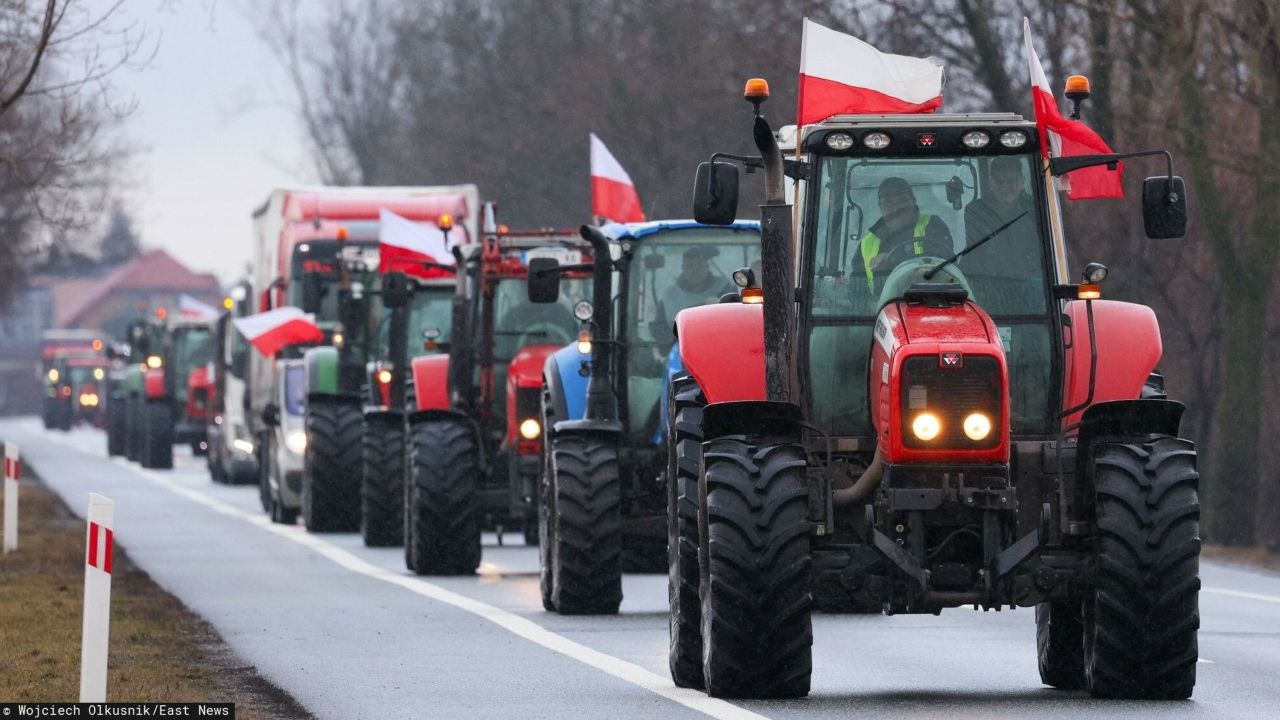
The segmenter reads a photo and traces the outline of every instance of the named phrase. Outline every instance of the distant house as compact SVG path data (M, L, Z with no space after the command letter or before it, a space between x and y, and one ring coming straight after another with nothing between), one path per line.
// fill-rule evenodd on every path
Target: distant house
M49 328L83 328L101 330L108 337L121 338L130 322L163 308L177 312L179 297L185 294L216 307L220 306L222 290L214 275L194 273L163 250L153 250L101 277L75 277L33 276L0 318L0 413L33 412L37 409L39 384L34 382L38 373L39 342L42 331Z

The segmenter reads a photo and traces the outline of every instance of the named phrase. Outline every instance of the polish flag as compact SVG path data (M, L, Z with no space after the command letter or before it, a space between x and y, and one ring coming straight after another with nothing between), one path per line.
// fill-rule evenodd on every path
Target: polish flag
M621 223L645 221L645 216L635 187L630 177L603 143L595 134L590 133L590 157L592 192L592 215Z
M379 234L379 273L401 271L407 275L425 278L451 277L453 272L435 267L426 267L423 263L430 262L440 265L455 266L455 258L450 251L445 232L433 225L411 221L384 208L380 211ZM460 224L455 224L450 234L466 232Z
M183 317L213 320L217 318L220 314L217 309L187 294L182 294L179 298L179 314Z
M1043 155L1061 157L1097 154L1109 154L1113 151L1098 134L1082 122L1065 117L1060 112L1052 90L1034 48L1028 20L1024 17L1024 39L1029 66L1033 107ZM1061 177L1070 200L1123 197L1122 179L1123 163L1119 163L1116 171L1109 170L1105 165L1075 170Z
M235 327L256 348L265 356L272 357L284 347L301 344L319 343L324 341L324 334L315 323L313 314L303 313L301 309L291 306L285 306L276 309L233 320Z
M816 123L838 114L886 114L931 113L942 106L943 66L936 60L883 53L855 37L829 29L806 18L803 23L798 99L798 126Z

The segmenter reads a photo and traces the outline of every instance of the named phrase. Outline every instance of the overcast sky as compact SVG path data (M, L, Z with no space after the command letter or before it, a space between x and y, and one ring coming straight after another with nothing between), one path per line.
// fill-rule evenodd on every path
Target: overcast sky
M123 134L139 151L126 167L126 206L146 247L162 247L196 271L213 271L224 283L238 278L251 258L251 211L265 200L271 188L283 184L314 181L296 118L293 93L276 60L256 35L246 12L260 0L132 0L121 7L122 18L143 25L155 59L142 70L119 70L111 80L123 97L133 97L138 107L125 121Z

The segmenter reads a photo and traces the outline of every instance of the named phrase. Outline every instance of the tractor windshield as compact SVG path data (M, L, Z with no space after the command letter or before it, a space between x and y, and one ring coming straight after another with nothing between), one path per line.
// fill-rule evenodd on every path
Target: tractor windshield
M1049 246L1032 181L1036 175L1031 154L1022 155L888 158L821 157L817 185L810 194L814 205L806 246L812 254L805 261L811 304L808 372L814 407L835 435L866 435L872 433L866 401L866 364L873 322L882 304L901 293L889 274L901 264L923 256L947 258L1016 218L1020 218L954 264L969 284L971 298L996 321L1009 358L1014 433L1046 433L1049 425L1050 341L1051 277L1047 254Z
M757 229L695 228L662 231L642 238L632 262L627 291L627 363L630 427L639 434L650 435L656 427L658 407L663 387L667 356L674 341L672 326L676 314L686 308L717 302L723 294L737 291L730 274L741 267L753 267L759 276L760 240Z
M424 354L424 344L427 339L426 334L430 331L437 346L449 341L452 322L452 302L455 288L451 285L420 286L411 295L407 328L408 356L412 357ZM384 354L389 353L390 342L391 312L379 307L378 334L378 349Z
M174 332L173 347L174 397L185 399L187 395L187 382L190 371L211 362L213 358L213 339L211 329L204 327L177 328Z

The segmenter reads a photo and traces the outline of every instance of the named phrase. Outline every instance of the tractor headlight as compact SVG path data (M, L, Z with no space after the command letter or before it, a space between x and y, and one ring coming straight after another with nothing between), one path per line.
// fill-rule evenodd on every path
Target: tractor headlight
M105 371L101 368L94 368L93 375L96 380L103 380L105 377Z
M841 132L836 132L828 135L825 140L827 147L836 151L844 151L849 149L854 143L853 137L847 133Z
M992 427L991 419L985 414L980 412L972 412L963 420L963 429L965 434L970 440L979 441L986 439L990 434Z
M589 355L592 350L592 334L590 330L584 328L578 332L577 346L578 352L583 355Z
M541 433L541 429L539 421L533 418L529 418L522 421L519 427L520 435L527 440L533 440L538 438Z
M1027 140L1027 135L1021 131L1015 130L1010 130L1001 134L999 139L1002 145L1007 148L1014 149L1019 148L1026 144Z
M390 383L392 379L392 374L390 370L386 369L378 370L376 377L378 382L385 385Z
M304 454L307 443L307 439L304 431L291 431L286 437L286 447L293 453L299 455Z
M161 368L163 364L163 359L157 355L149 355L146 359L146 364L148 368L153 369Z
M877 131L870 132L863 136L862 140L865 147L872 150L882 150L888 147L891 143L891 138L887 133Z
M972 149L979 149L987 146L990 142L990 135L983 131L979 130L973 130L966 133L962 136L962 141L965 146Z
M50 382L53 383L57 383L60 376L59 371L55 368L51 368L48 372L47 376Z
M912 430L916 437L921 440L926 442L931 441L938 437L941 431L941 423L938 417L932 413L928 412L923 412L916 416L912 423Z

